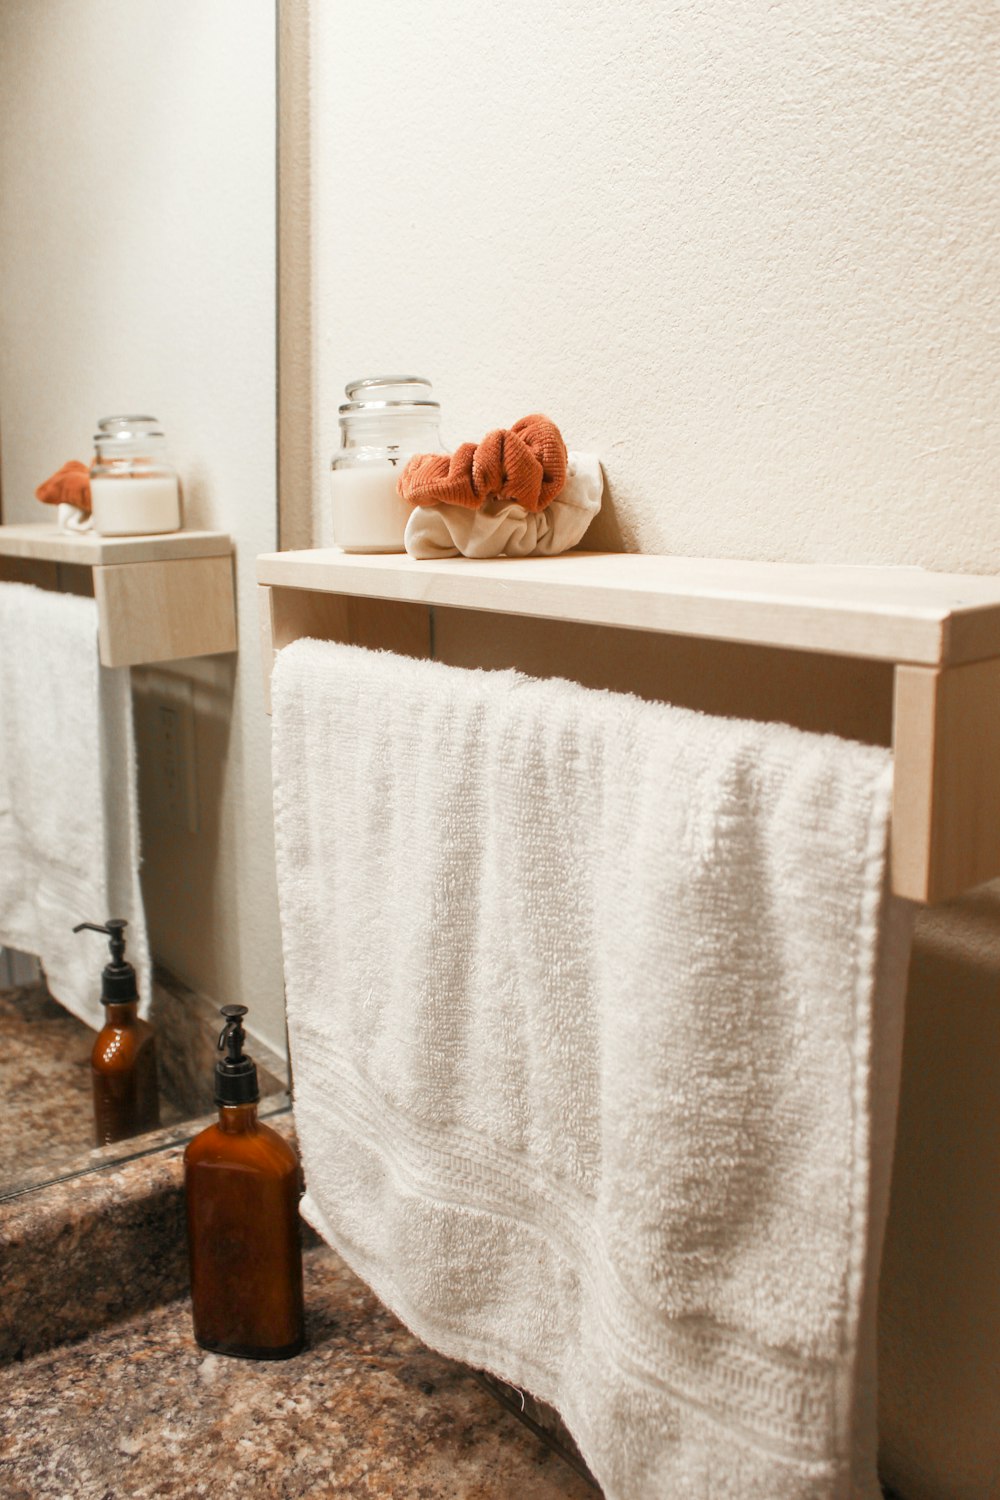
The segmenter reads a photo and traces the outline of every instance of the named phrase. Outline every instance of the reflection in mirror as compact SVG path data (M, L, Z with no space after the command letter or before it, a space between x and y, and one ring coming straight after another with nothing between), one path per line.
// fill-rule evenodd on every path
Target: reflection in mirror
M213 1075L221 1005L247 1005L248 1048L259 1066L262 1116L288 1107L282 979L270 819L269 725L261 709L253 558L277 546L275 386L275 15L269 3L160 6L155 0L74 0L61 7L18 3L0 8L0 263L5 325L0 377L0 590L19 588L24 606L59 598L103 633L84 664L103 694L114 681L133 756L102 781L83 819L84 784L108 737L104 702L84 735L56 705L75 685L64 658L51 667L26 629L36 732L19 725L9 677L0 670L0 1200L150 1152L194 1135L215 1112ZM156 1034L156 1113L130 1115L139 1133L97 1144L91 1057L104 1014L99 1000L108 939L71 928L120 916L128 920L128 954L138 971L139 1012ZM102 486L91 531L59 532L58 505L38 503L36 489L70 462L76 498L88 476ZM68 877L70 834L59 805L103 857L103 885L79 859ZM3 755L19 757L41 788L36 807L9 793ZM8 859L10 828L27 831L45 894ZM14 921L4 879L39 930L34 943ZM19 537L25 527L45 531L41 556ZM17 653L13 626L0 641L0 665ZM95 549L113 544L131 548L98 564ZM143 413L108 432L108 413ZM240 67L231 66L234 28L240 35Z
M99 1033L71 1014L50 995L36 960L10 950L0 953L0 1097L3 1101L3 1127L0 1131L0 1199L190 1138L215 1112L213 1077L217 1033L222 1024L214 1007L160 967L155 970L150 1021L157 1047L156 1098L159 1120L152 1128L139 1119L115 1141L103 1142L94 1097L92 1060ZM261 1091L260 1118L288 1108L285 1060L259 1040L253 1044Z

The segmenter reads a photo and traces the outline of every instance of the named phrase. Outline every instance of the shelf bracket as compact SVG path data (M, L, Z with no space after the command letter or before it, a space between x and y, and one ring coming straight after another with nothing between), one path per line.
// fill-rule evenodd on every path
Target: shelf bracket
M928 905L946 901L1000 873L1000 658L939 669L900 663L895 670L893 730L894 782L892 833L892 882L895 893Z

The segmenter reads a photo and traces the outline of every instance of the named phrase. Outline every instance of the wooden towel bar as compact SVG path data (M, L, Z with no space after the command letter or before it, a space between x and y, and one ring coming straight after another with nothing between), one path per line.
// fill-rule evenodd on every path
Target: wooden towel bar
M356 556L332 548L262 555L257 561L266 678L276 650L305 634L469 665L514 665L708 709L776 719L893 745L895 764L891 878L896 893L922 903L940 903L1000 873L1000 578L932 573L922 569L761 563L630 554L571 553L554 559L418 562L404 556Z

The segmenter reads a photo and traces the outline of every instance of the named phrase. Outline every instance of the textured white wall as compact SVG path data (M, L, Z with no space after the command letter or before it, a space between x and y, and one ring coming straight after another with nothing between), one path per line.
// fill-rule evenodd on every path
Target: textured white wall
M833 0L738 0L720 6L708 0L518 0L477 8L462 0L398 0L380 5L314 3L314 177L317 430L324 459L336 442L335 408L345 378L384 370L426 372L440 389L452 444L540 408L562 423L570 444L601 451L624 544L637 550L780 559L912 563L989 572L1000 564L996 411L998 266L996 171L1000 101L997 7L945 0L888 6Z
M275 93L274 4L267 0L6 0L0 10L0 120L3 148L0 254L3 306L0 402L5 520L45 519L33 488L66 458L89 456L96 417L121 410L150 410L162 420L184 484L187 525L228 530L237 540L240 649L236 663L219 657L190 667L195 680L202 829L198 835L146 825L146 886L154 954L182 978L221 1003L246 1002L254 1028L272 1045L284 1048L283 999L270 815L269 728L262 706L252 560L275 545Z
M316 541L330 538L326 476L345 379L408 370L435 380L452 445L539 408L559 421L571 445L600 451L612 505L595 540L638 550L769 559L894 563L983 572L1000 569L998 385L1000 8L961 0L882 5L850 0L550 0L475 7L462 0L398 0L379 5L312 0L311 106L301 91L286 110L312 109L309 161L297 113L286 175L304 284L290 293L298 316L313 315L313 349L289 350L283 374L313 389L312 529ZM994 889L921 923L913 964L899 1144L880 1318L886 1472L908 1500L1000 1500L996 1428L1000 1326L1000 1136L993 1124L1000 1025L1000 894ZM290 485L282 525L305 545L310 509ZM301 189L311 181L312 230L304 252Z

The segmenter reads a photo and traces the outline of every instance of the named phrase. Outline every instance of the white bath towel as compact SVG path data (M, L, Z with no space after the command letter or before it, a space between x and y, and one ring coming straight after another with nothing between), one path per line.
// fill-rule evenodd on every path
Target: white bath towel
M148 1009L151 973L139 874L139 829L129 670L102 668L98 657L97 612L94 600L4 582L0 586L0 944L39 956L51 994L90 1026L103 1025L100 976L109 954L104 940L91 933L73 934L72 926L85 919L103 923L110 915L127 919L127 957L136 966L143 1014Z
M905 943L879 942L908 915L883 896L891 769L888 752L778 726L722 720L560 682L461 670L302 639L279 654L274 675L275 818L289 1028L309 1220L417 1335L445 1354L489 1370L557 1407L611 1500L874 1500L873 1295L891 1156Z

